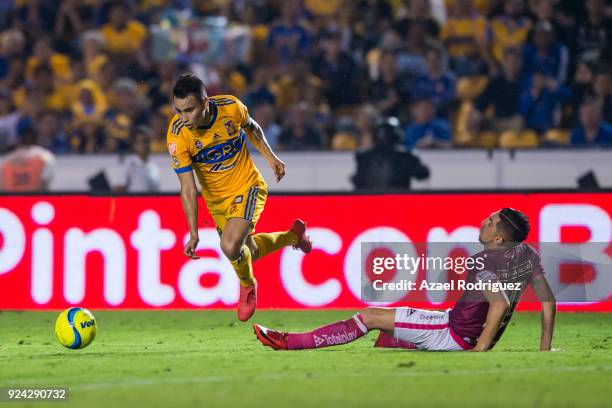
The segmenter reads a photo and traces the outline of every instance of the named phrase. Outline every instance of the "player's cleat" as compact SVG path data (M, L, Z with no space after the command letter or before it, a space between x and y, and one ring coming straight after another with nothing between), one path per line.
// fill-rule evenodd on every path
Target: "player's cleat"
M382 331L381 331L373 347L386 348L397 348L412 349L416 349L416 345L410 342L398 339Z
M299 249L307 254L311 252L312 248L312 242L309 237L305 235L306 229L306 223L300 219L296 219L290 229L293 232L297 235L298 239L297 243L292 248Z
M237 312L237 316L240 321L246 321L250 319L254 313L256 308L257 299L256 290L257 290L256 285L247 287L240 285L240 295L238 307Z
M254 332L259 341L264 345L272 348L275 350L287 350L287 338L288 334L283 332L279 332L274 330L269 329L257 324L253 325Z

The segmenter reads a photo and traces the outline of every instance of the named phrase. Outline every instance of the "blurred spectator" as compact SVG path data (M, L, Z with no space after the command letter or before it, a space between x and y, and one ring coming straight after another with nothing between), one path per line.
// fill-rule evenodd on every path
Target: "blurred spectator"
M360 99L359 88L357 81L360 76L360 69L357 64L349 54L341 50L341 38L339 32L329 32L323 40L323 52L314 58L311 63L312 72L320 78L323 82L323 91L330 105L333 109L357 103Z
M51 110L46 110L39 116L36 122L36 129L38 133L38 143L39 145L55 154L65 154L70 152L71 147L70 142L61 125L61 120L58 114Z
M503 4L503 14L493 19L491 23L491 45L493 58L498 62L502 61L504 50L508 48L521 48L526 41L531 28L531 21L523 16L524 6L524 0L506 0Z
M431 48L426 52L427 73L416 78L412 88L411 95L416 98L427 98L431 100L436 110L436 114L441 117L448 117L449 112L455 96L455 78L450 72L443 67L441 51L436 48Z
M127 61L134 60L142 50L147 36L147 28L137 20L133 19L128 6L121 1L113 1L109 7L109 22L101 27L101 32L105 41L107 51L117 58L122 61Z
M601 67L596 71L593 83L593 93L595 98L602 107L603 118L607 123L612 123L612 86L611 75L608 67Z
M135 126L143 125L147 123L147 117L137 91L137 86L135 82L127 78L122 78L117 80L113 87L111 108L106 113L104 126L105 146L107 152L124 152L129 150L129 137L130 133Z
M29 127L23 130L20 135L19 143L16 149L1 159L0 160L0 191L11 192L32 192L47 191L50 183L53 177L55 159L52 153L46 149L37 145L37 134L33 128Z
M178 70L175 64L167 62L161 62L157 64L156 71L157 76L149 82L149 88L147 96L150 103L150 107L155 113L160 111L168 115L174 111L171 98L173 85L176 79Z
M390 117L378 124L374 132L375 136L375 143L374 148L356 153L357 172L351 179L356 190L410 189L411 179L423 180L429 177L429 169L420 162L419 158L401 146L400 141L402 134L398 119Z
M557 0L530 0L531 10L537 23L547 23L551 25L553 32L553 36L562 43L567 43L567 37L572 33L567 33L564 27L559 23L556 14L560 14L559 9L555 10Z
M320 149L324 147L322 136L318 130L310 124L308 108L304 103L300 103L293 106L289 109L287 121L282 132L279 136L279 146L285 150L295 150L302 151L307 150Z
M579 121L579 125L573 129L571 136L571 142L572 146L583 147L595 146L606 147L612 147L612 125L604 121L602 117L602 107L596 100L592 99L584 102L580 108Z
M510 48L505 50L502 62L502 73L490 80L483 92L476 100L474 104L476 109L473 114L472 120L477 123L481 123L482 118L488 109L492 109L492 120L484 127L492 129L497 132L512 131L518 131L522 130L523 125L520 113L519 106L522 88L521 71L521 55L519 51Z
M357 129L351 117L345 116L338 119L335 128L335 132L331 140L331 148L334 150L348 150L353 151L357 149L358 145Z
M417 20L411 23L403 42L405 47L400 48L397 54L397 59L398 71L402 74L407 74L413 77L426 74L426 69L425 55L426 51L434 45L427 35L427 29L425 23Z
M125 183L116 189L118 191L124 191L130 193L143 193L159 191L160 185L160 170L158 165L150 159L152 138L152 133L151 129L145 126L138 126L135 130L132 142L132 154L126 157L125 162L123 166Z
M45 64L40 64L34 69L31 80L26 83L26 85L16 89L13 94L13 100L16 107L20 109L28 98L37 98L41 101L44 108L53 109L59 111L64 111L67 105L66 93L54 85L53 74L51 67Z
M279 138L283 128L276 122L274 106L268 103L262 103L255 106L251 111L254 119L261 127L271 148L274 149L278 148Z
M305 60L297 60L291 66L288 72L274 79L270 84L270 89L273 93L275 97L275 105L277 109L284 111L292 105L297 103L302 100L306 90L311 89L320 91L323 86L324 80L320 78L312 73L308 64Z
M405 145L407 149L420 148L443 148L450 147L452 139L450 124L446 119L435 118L434 111L434 107L431 101L426 98L416 99L412 104L412 109L413 123L406 128L405 133Z
M406 74L400 75L397 70L396 58L394 52L390 51L384 51L380 58L380 75L378 79L372 83L371 90L371 99L374 103L377 109L385 116L399 116L402 110L402 106L406 106L410 96L410 78Z
M96 30L91 30L84 33L81 38L82 51L86 74L90 78L96 78L104 63L108 62L108 58L104 52L105 42L101 32Z
M446 25L442 27L441 37L446 47L450 59L451 67L456 74L460 76L481 73L485 67L487 39L487 21L482 15L478 13L474 7L472 0L454 0Z
M553 79L548 77L545 72L538 70L532 74L531 80L529 85L522 93L520 103L520 109L526 128L534 130L540 134L542 134L551 128L560 124L560 108L564 98L569 97L568 92L563 85L559 84Z
M250 109L254 108L257 104L269 104L274 105L276 98L270 88L269 68L261 66L255 69L249 90L246 94L243 101Z
M76 98L71 106L72 126L79 127L82 122L93 122L101 124L107 111L108 106L106 97L99 87L96 82L90 79L85 79L80 81L76 85Z
M59 8L54 27L54 34L65 47L70 47L80 36L84 31L92 26L93 22L93 8L86 1L70 0L62 0L59 5Z
M23 33L17 29L11 29L5 31L0 34L0 85L9 89L15 86L16 84L23 75L23 68L25 56L25 51L26 39Z
M9 93L0 93L0 154L16 145L19 130L25 126L29 126L30 122L27 117L23 117L21 113L14 109Z
M576 30L574 34L575 44L574 52L580 57L589 59L593 61L606 59L609 60L610 56L610 41L612 37L612 21L606 16L604 8L604 0L584 0L584 4L586 9L586 16L576 22Z
M358 148L361 150L368 150L374 147L375 142L374 137L374 124L380 122L380 113L373 105L365 104L356 111L355 118L355 123L358 136Z
M552 25L548 22L540 22L534 27L533 43L527 44L524 50L524 71L528 74L532 74L535 70L540 70L560 84L566 83L568 70L569 62L569 53L567 47L561 43L555 41Z
M432 13L430 0L402 0L396 12L397 26L402 27L408 26L416 21L422 22L426 26L427 36L437 38L440 31L440 27L437 21L433 18Z
M51 68L54 80L57 80L57 84L66 83L72 79L72 74L70 66L70 59L65 55L55 52L48 38L41 38L36 43L34 47L32 56L28 58L26 69L26 79L33 79L35 69L42 65L47 65Z
M268 38L268 46L271 51L271 60L276 63L285 64L289 63L294 59L306 55L309 45L309 39L308 34L299 18L300 11L298 2L294 0L287 0L282 3L282 13L279 20L270 31Z
M584 60L580 60L577 64L576 70L573 78L571 82L571 116L569 119L572 124L577 122L579 109L585 98L592 94L592 86L594 78L594 68L592 64Z

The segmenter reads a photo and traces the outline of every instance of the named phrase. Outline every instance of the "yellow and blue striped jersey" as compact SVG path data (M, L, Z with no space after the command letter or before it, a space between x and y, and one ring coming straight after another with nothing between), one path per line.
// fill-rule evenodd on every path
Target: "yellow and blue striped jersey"
M249 117L247 108L239 99L231 95L219 95L210 97L209 102L212 114L211 121L200 128L191 130L184 125L178 115L174 116L170 122L167 134L167 145L175 172L180 173L194 170L202 189L202 193L207 202L215 202L231 196L239 195L252 186L267 187L263 178L250 157L246 143L246 135L243 128L248 123Z

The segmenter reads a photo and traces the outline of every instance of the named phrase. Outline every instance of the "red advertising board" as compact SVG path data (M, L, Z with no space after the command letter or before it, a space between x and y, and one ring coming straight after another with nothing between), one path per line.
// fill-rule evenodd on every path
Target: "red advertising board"
M66 196L0 196L0 309L57 309L78 305L94 309L105 308L143 309L156 308L188 309L197 308L234 308L238 298L238 283L229 263L220 252L219 239L211 219L201 201L200 220L200 259L192 260L183 256L182 249L188 229L179 198L175 196L104 197L70 195ZM359 308L367 305L360 297L361 242L393 241L430 242L476 240L481 220L499 208L514 207L526 213L532 222L528 242L612 242L612 193L538 194L456 194L271 196L257 227L260 233L287 229L295 218L306 219L314 245L314 251L307 256L289 247L255 262L254 269L259 283L258 308ZM600 296L589 303L560 303L560 310L587 311L612 311L609 288L606 296ZM434 302L421 293L403 300L418 307L442 308L452 306L449 301ZM596 269L581 284L598 285ZM537 303L525 302L519 307L523 310L538 310ZM545 271L556 279L562 275Z

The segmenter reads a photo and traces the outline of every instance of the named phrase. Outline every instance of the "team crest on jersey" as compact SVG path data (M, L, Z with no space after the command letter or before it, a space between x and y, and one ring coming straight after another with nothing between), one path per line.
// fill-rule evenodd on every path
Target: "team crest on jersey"
M168 146L169 153L172 155L175 155L177 150L177 146L176 143L169 143Z
M229 136L234 136L238 131L236 127L236 126L232 120L229 120L224 123L224 126Z
M195 144L196 148L198 149L202 149L203 147L203 145L201 141L197 140L196 139Z

